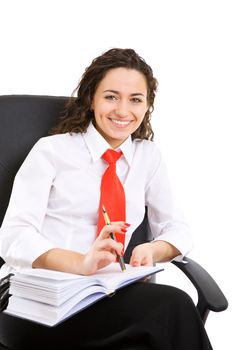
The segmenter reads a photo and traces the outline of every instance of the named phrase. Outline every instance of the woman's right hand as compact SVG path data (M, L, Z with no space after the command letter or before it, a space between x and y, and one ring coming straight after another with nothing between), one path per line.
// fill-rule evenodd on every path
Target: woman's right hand
M122 221L120 222L114 222L109 225L104 226L99 235L92 245L89 251L85 254L79 253L80 252L59 248L54 248L40 255L32 264L32 268L39 268L50 269L70 273L88 275L94 274L97 270L103 268L116 260L116 252L121 255L122 248L122 244L117 242L110 237L110 232L121 232L125 234L128 225Z
M80 266L81 270L81 274L85 275L89 275L93 274L98 270L108 265L116 260L116 253L121 254L123 247L122 243L117 242L110 237L110 232L119 232L125 234L127 226L124 222L120 221L118 222L112 222L111 225L105 225L98 236L88 252L84 255Z

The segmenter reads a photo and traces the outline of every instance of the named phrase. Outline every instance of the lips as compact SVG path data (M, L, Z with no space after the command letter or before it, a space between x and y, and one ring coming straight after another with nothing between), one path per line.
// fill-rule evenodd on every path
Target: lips
M131 120L126 120L122 121L124 120L110 119L113 123L115 125L118 127L124 127L128 126L131 122Z

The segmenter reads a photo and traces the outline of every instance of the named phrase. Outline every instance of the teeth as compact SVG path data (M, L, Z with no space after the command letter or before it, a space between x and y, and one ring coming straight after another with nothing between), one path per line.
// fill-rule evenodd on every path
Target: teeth
M125 125L124 126L130 123L130 121L124 121L114 120L112 119L113 122L119 125L123 125L121 126Z

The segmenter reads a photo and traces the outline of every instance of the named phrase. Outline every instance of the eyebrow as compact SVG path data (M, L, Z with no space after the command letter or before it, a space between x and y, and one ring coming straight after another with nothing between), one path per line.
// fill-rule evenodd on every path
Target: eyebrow
M116 90L110 90L112 89L103 91L104 93L107 92L111 92L116 94L120 94L120 92ZM145 95L141 93L137 92L139 93L133 93L129 95L131 96L141 96L145 97Z

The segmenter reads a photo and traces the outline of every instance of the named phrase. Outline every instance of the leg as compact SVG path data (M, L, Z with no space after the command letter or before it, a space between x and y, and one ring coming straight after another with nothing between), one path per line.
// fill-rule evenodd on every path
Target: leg
M107 297L55 327L45 327L35 323L5 315L0 315L0 341L13 349L33 349L45 347L60 349L93 349L142 350L146 349L169 350L212 350L211 346L196 308L191 299L186 293L174 287L145 283L135 283L118 291L113 297Z

